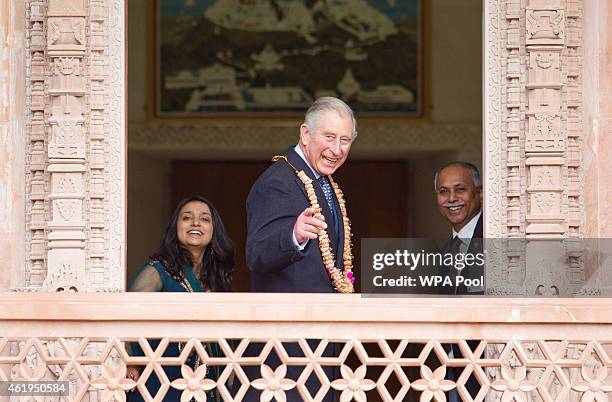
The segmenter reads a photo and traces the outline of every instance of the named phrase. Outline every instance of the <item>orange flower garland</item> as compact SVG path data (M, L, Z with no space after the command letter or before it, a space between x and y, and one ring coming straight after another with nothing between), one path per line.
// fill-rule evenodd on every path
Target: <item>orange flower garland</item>
M343 264L344 268L341 272L335 265L335 261L334 256L331 250L329 237L325 229L319 230L319 245L324 265L331 279L335 290L340 293L354 293L354 288L353 284L355 280L352 270L353 267L352 262L353 261L350 222L347 214L345 202L342 191L331 176L327 176L333 189L341 209L344 231ZM315 209L315 215L321 213L321 209L311 179L307 176L303 170L298 171L287 159L285 156L275 156L272 160L276 162L281 159L288 163L295 171L298 177L304 185L311 207Z

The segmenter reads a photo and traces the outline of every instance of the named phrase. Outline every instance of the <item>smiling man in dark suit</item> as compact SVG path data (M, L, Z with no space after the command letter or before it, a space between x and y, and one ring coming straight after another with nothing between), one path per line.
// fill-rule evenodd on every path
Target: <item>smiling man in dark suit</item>
M350 248L350 228L342 194L331 175L346 161L352 144L357 134L355 118L350 107L340 100L332 97L324 97L316 100L307 111L304 122L300 127L299 143L287 149L284 155L274 158L275 162L255 182L247 199L247 224L246 261L251 273L251 289L258 292L349 293L353 291L352 255ZM291 358L303 355L297 343L284 343L283 346ZM318 379L310 378L306 382L306 386L312 397L319 391ZM304 367L288 366L287 378L298 379ZM281 362L273 350L266 360L266 364L275 369ZM259 392L251 388L245 397L246 401L260 401ZM338 344L330 343L324 355L338 356L339 351ZM337 368L323 367L324 371L330 381L338 377ZM322 400L328 402L338 400L338 393L331 389ZM287 401L298 401L302 400L295 389L287 392ZM259 377L259 368L249 368L244 370L251 379ZM251 354L256 355L262 345L252 345ZM315 340L309 340L310 347L314 350L319 342Z
M446 164L439 168L435 174L434 181L438 211L448 220L452 227L452 237L446 246L444 252L452 254L456 257L480 254L483 258L483 240L482 190L481 177L479 171L473 164L461 161L455 161ZM445 268L446 274L453 278L452 294L461 295L479 295L484 294L484 263L464 264L458 265L455 259L455 264ZM472 376L465 381L465 388L473 399L480 390L480 383ZM461 358L462 354L459 347L449 344L443 345L450 358ZM457 367L448 367L447 372L447 378L457 382L463 369ZM449 393L449 402L457 402L461 400L456 389L451 389ZM473 351L478 344L479 340L468 340L468 345ZM462 281L457 281L457 277L462 277Z
M471 163L458 161L445 164L437 170L434 179L438 212L448 220L452 227L452 238L447 245L445 251L455 255L459 254L475 256L483 253L483 244L482 187L480 174L477 168ZM453 287L453 294L483 294L484 264L478 263L456 265L449 268L449 274L454 277L460 276L464 279ZM478 283L480 280L480 285L468 285Z
M345 257L349 257L346 262L351 263L350 244L346 244L345 233L344 207L341 193L331 177L347 159L352 143L357 134L355 118L350 107L340 100L332 97L323 97L315 101L306 113L304 122L300 127L299 143L287 149L286 154L266 170L253 185L247 200L247 223L246 260L252 274L252 290L268 292L352 292L352 271L346 269ZM323 228L326 232L334 260L324 263L320 233ZM312 190L317 207L313 206L313 197L308 195L308 180L312 180ZM332 264L337 269L335 281L329 273ZM298 174L303 171L302 180Z

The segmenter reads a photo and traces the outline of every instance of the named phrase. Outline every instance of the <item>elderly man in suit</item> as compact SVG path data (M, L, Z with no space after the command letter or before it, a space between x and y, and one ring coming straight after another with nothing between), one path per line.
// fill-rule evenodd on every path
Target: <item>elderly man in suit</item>
M300 127L299 143L286 150L285 154L274 158L274 163L257 179L247 198L247 224L246 261L251 273L251 286L253 291L261 292L348 293L353 292L352 258L350 240L350 227L342 193L332 176L347 159L351 146L357 134L356 123L352 110L341 100L331 97L324 97L316 100L307 111L304 122ZM297 343L284 343L288 355L293 357L302 355ZM318 380L310 377L305 386L313 397L319 391ZM297 379L304 367L289 366L286 377ZM274 368L281 363L274 350L266 360L266 364ZM259 401L259 393L251 388L245 397L245 401ZM302 400L295 389L287 392L287 401L298 401ZM330 381L337 377L337 369L325 366L325 372ZM328 392L323 400L330 402L338 399L338 393L332 390ZM326 352L337 356L338 346L331 342ZM244 369L250 379L258 377L258 370ZM251 348L251 354L257 354L261 344ZM319 342L310 339L310 347L314 349Z
M454 254L475 255L483 252L483 243L482 188L480 174L477 168L471 163L459 161L454 161L446 164L439 168L435 175L434 180L438 210L449 222L452 227L452 238L447 245L445 251ZM458 285L453 288L453 294L483 294L484 264L474 263L449 267L449 274L454 277L460 276L464 279L454 282Z
M435 174L434 181L438 211L448 220L452 227L452 238L445 247L445 252L455 255L461 254L465 255L483 253L483 244L482 187L480 174L477 168L471 163L459 161L454 161L441 166ZM484 294L484 264L460 265L446 267L448 276L455 278L451 293L459 295L473 295ZM465 388L473 399L481 389L477 380L471 375L465 383ZM460 358L462 354L459 348L455 345L444 345L444 349L448 353L450 358ZM462 369L449 366L447 370L447 377L455 381L459 378ZM451 389L449 393L449 402L457 402L461 400L456 389ZM479 341L475 340L468 340L469 347L474 350ZM459 276L463 278L460 282L456 280Z
M346 161L352 144L357 134L355 118L351 109L341 100L330 97L323 97L315 101L306 113L305 120L301 126L299 143L292 147L260 176L251 189L247 201L247 223L246 260L252 274L252 290L268 292L351 292L353 280L349 239L344 238L350 230L341 191L330 176ZM331 258L324 258L327 249L331 252Z

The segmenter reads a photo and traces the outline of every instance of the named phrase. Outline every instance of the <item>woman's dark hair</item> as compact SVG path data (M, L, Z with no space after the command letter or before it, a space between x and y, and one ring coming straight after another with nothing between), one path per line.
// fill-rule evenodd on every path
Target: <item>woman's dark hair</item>
M180 245L177 235L177 223L181 209L190 202L197 201L204 203L209 207L212 217L213 235L210 243L206 248L203 255L200 279L203 289L218 292L227 292L232 290L231 284L235 263L234 259L235 253L233 243L227 234L225 228L218 212L210 201L198 195L185 198L179 202L166 228L165 233L157 252L149 257L152 261L158 260L164 264L169 274L173 276L179 275L184 265L193 265L190 253Z

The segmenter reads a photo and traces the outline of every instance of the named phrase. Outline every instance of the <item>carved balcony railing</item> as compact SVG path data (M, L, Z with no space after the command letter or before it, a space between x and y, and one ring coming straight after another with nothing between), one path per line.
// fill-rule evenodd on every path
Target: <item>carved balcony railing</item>
M357 295L291 294L123 294L0 294L0 381L68 381L70 397L50 400L122 401L131 393L141 393L145 400L163 401L165 392L175 392L185 400L200 400L213 391L224 401L241 401L257 390L257 400L319 401L328 396L339 396L340 401L410 401L447 400L453 392L463 401L607 401L612 399L612 299L522 299L364 298ZM137 381L125 378L126 366L137 366L142 373ZM146 384L154 375L161 384L155 396L150 394ZM163 351L179 344L181 351L179 357L162 357ZM179 378L169 378L164 368L174 366ZM189 363L197 356L200 369ZM150 344L146 339L162 339L159 343ZM133 352L140 346L144 353Z

